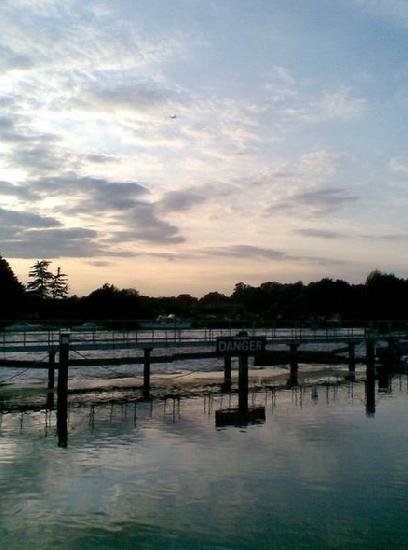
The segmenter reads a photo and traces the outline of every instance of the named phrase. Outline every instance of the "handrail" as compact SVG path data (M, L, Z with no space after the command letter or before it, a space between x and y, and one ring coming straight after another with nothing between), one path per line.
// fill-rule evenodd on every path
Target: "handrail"
M96 349L117 349L121 347L131 348L133 346L137 348L147 344L159 347L179 347L192 345L194 346L215 344L217 337L232 334L229 329L200 330L195 329L174 333L151 331L124 331L120 333L116 331L103 331L87 333L71 333L71 346L86 347ZM366 338L384 339L391 338L408 338L408 333L404 331L395 331L382 335L362 329L344 330L302 330L297 329L282 329L260 330L250 331L257 336L265 336L269 344L277 343L282 344L293 342L303 343L346 342L352 340L362 340ZM58 345L58 333L54 331L45 332L3 333L0 346L0 351L37 351L49 349Z

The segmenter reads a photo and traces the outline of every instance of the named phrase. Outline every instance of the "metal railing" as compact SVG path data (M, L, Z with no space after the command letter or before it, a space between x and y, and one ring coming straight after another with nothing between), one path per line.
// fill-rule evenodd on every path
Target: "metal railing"
M32 330L0 332L0 351L6 351L11 348L15 351L24 351L31 348L51 349L58 346L60 335L64 333L69 333L71 346L86 346L90 349L106 348L133 347L141 347L145 344L164 347L215 344L218 337L235 335L239 330L228 327L226 328L214 328L167 330L99 330L81 331L65 329L54 329L34 331ZM269 343L294 341L307 343L316 341L323 342L344 341L352 339L358 340L367 337L388 337L407 338L408 334L406 330L393 331L383 334L376 330L352 326L343 326L316 328L304 327L300 326L283 328L257 328L251 327L244 329L249 336L264 336Z

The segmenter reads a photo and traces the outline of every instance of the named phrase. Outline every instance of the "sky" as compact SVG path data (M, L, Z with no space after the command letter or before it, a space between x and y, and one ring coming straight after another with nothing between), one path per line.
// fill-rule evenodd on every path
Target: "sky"
M0 254L7 259L21 281L26 282L29 268L37 259L49 259L69 275L71 293L86 294L106 282L152 295L189 293L199 296L214 289L229 294L237 281L255 285L265 281L310 281L328 277L360 282L374 268L408 277L406 250L408 242L408 143L406 137L408 106L408 2L402 0L106 0L2 0L0 4Z

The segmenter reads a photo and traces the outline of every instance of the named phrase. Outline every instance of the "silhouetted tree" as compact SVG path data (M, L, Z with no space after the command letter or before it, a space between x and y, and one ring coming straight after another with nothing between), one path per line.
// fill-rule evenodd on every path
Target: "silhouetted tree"
M200 307L202 312L207 313L213 314L218 313L224 314L230 311L231 298L220 293L216 292L211 292L203 296L199 301Z
M346 317L349 309L350 291L350 284L344 281L338 280L334 281L328 277L316 282L309 283L306 288L306 307L310 315L314 315L326 318L338 313L342 318Z
M51 286L53 279L53 275L48 269L48 268L52 261L44 260L39 260L30 268L29 275L29 280L27 284L27 290L33 293L38 297L42 299L48 298L51 294Z
M53 275L50 281L49 286L51 297L54 299L65 299L68 295L68 279L66 274L62 273L60 267L57 268L57 274Z
M384 273L378 270L373 270L367 277L365 288L366 308L367 317L371 319L380 319L384 320L403 319L407 318L408 296L408 281L400 279L391 273Z
M0 256L0 317L4 319L12 319L18 314L23 302L24 296L24 286L19 282L12 269L6 260Z
M83 304L88 315L95 318L116 319L137 319L140 314L141 299L137 290L131 288L125 289L119 289L111 283L105 283L102 287L98 288L85 298Z

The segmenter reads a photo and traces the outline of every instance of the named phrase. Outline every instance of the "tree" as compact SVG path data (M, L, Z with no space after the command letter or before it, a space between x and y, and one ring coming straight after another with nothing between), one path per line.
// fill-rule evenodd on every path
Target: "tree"
M48 298L51 294L51 287L54 276L48 269L48 268L52 261L44 260L38 260L31 268L29 272L29 279L31 279L27 284L27 290L28 290L42 299Z
M103 286L93 291L90 295L86 297L84 302L87 314L93 318L128 319L137 318L141 300L138 291L130 288L126 289L120 289L109 283L105 283Z
M0 304L1 302L0 315L3 318L7 318L11 319L15 316L23 301L24 295L24 287L18 280L14 274L10 266L6 260L0 256Z
M57 269L57 274L53 275L49 285L50 292L52 299L65 299L68 295L68 290L69 286L68 284L67 275L61 272L61 268L59 266Z

